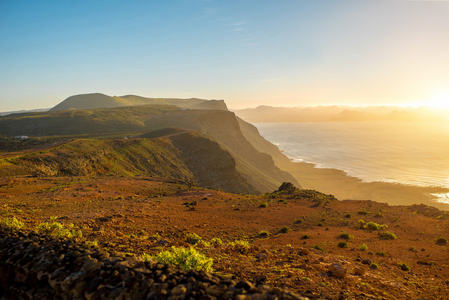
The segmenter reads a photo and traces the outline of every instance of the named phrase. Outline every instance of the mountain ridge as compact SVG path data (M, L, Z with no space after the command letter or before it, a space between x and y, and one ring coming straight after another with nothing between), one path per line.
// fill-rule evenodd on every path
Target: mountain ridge
M196 98L185 99L179 98L148 98L134 95L116 96L110 96L100 93L91 93L89 94L82 94L71 96L67 98L49 110L52 111L57 111L75 109L86 109L109 108L113 108L127 106L152 105L173 105L182 108L197 109L228 110L224 100L208 100Z

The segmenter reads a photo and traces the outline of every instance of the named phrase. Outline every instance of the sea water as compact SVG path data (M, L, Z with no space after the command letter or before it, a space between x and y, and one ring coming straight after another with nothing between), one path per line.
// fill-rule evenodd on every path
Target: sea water
M332 168L345 171L348 175L359 178L366 182L382 181L421 186L435 186L449 188L449 122L432 123L426 122L382 122L314 122L292 123L254 123L262 136L279 147L282 152L294 161L314 163L317 168ZM449 194L438 194L439 201L449 203Z

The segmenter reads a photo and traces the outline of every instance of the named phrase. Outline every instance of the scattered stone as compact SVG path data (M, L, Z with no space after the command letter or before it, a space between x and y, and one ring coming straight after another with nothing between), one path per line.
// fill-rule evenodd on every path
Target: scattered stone
M359 275L357 276L362 276L366 273L366 269L362 267L358 266L357 265L354 269L354 274Z
M170 243L169 241L165 240L160 240L154 243L157 245L164 246L165 246Z
M338 278L344 278L346 275L347 270L341 265L339 264L334 263L329 266L329 272L331 276Z
M363 264L367 265L371 265L372 263L371 259L366 258L368 259L364 259L360 262Z

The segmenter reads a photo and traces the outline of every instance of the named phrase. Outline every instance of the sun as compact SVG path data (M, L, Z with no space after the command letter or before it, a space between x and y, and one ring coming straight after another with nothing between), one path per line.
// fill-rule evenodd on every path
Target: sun
M422 103L423 105L432 107L436 108L440 108L449 109L449 89L445 89L434 93L430 98Z

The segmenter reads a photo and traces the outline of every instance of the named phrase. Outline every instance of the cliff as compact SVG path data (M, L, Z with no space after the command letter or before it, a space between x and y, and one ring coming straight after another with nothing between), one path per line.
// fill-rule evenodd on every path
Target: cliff
M42 113L25 114L0 117L0 134L12 136L18 135L39 136L53 136L88 137L105 135L119 137L134 135L166 128L177 128L198 131L205 137L216 142L234 158L236 170L253 187L259 192L269 192L277 188L282 182L289 181L299 186L298 182L288 173L278 168L275 164L272 155L277 160L286 159L276 147L272 146L260 136L253 126L235 117L234 113L223 110L184 110L175 106L161 105L147 105L143 106L133 106L105 109L57 111L53 111ZM209 172L208 177L213 175ZM264 150L259 151L259 147Z

